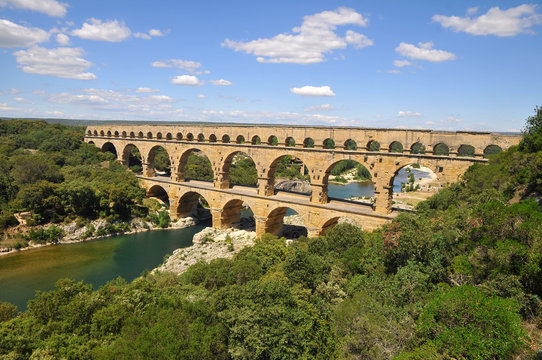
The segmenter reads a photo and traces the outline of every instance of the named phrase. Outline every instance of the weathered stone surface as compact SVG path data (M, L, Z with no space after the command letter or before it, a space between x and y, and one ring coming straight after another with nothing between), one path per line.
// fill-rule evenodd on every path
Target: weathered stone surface
M505 149L520 142L520 136L516 136L477 132L454 132L423 130L379 129L282 126L263 126L184 124L153 126L120 125L88 126L85 140L99 147L116 152L119 161L126 163L132 146L137 146L142 156L144 185L150 193L155 186L164 189L169 199L171 217L199 216L196 207L200 194L209 202L213 225L218 228L227 228L240 221L240 213L243 203L248 204L254 213L256 231L259 235L265 232L278 233L282 231L285 209L292 208L303 218L309 237L323 233L337 222L339 218L347 216L362 224L364 229L371 230L392 219L397 214L392 212L393 179L401 168L414 163L428 168L436 174L438 185L457 181L470 165L477 163L485 163L484 150L492 144ZM371 174L374 185L374 200L370 206L340 203L328 199L327 192L328 181L331 170L336 163L348 159L354 160L365 166ZM300 159L307 168L310 179L311 195L275 193L274 174L279 159L286 155ZM254 159L259 183L257 189L231 185L229 179L229 169L233 160L241 151ZM185 180L184 169L189 155L197 149L209 157L215 177L212 184ZM171 165L171 177L155 177L154 155L160 146L169 153ZM458 157L458 149L464 144L473 146L475 150L474 157ZM440 144L447 144L450 155L434 156L434 148ZM412 145L422 143L425 147L425 154L411 154ZM403 153L390 152L390 145L398 141L404 149ZM368 151L368 143L377 140L380 144L380 151ZM335 149L323 149L325 139L334 139ZM346 150L346 143L353 138L357 144L357 150ZM310 137L314 142L314 149L303 146ZM295 140L295 147L286 146L286 138ZM241 134L247 142L239 143L233 142ZM226 134L231 139L230 143L220 142ZM272 146L271 141L275 136L278 140L278 146ZM258 136L262 143L254 141Z
M275 189L288 191L300 193L306 193L306 194L310 193L311 189L310 184L308 181L304 180L300 180L296 179L298 180L283 180L275 184Z

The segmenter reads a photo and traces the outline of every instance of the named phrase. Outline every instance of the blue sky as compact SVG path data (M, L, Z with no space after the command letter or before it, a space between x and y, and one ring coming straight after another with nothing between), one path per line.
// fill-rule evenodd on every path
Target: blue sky
M514 131L521 130L536 105L542 105L542 65L542 4L513 1L272 1L173 1L169 2L117 1L0 0L0 116L159 121L220 121L250 123L275 123L373 127Z

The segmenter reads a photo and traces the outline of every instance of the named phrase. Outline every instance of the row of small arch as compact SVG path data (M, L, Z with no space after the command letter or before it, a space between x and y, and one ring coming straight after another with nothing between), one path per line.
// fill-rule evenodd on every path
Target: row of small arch
M165 139L159 131L154 138L152 132L147 132L146 136L142 131L137 133L122 131L123 133L107 131L107 133L102 130L100 132L88 130L86 135L93 136L99 136L147 139L158 139L173 140L173 135L167 132ZM175 135L175 140L206 142L205 136L201 133L195 137L191 132L184 136L180 132ZM472 145L462 144L457 151L459 156L473 157L475 154L475 149ZM436 155L450 155L450 150L446 143L438 143L433 148L432 153ZM229 143L234 142L238 144L245 144L248 142L243 135L238 135L234 141L227 135L223 135L221 139L221 143ZM424 154L426 151L425 145L419 142L415 142L410 148L410 153L415 154ZM404 150L403 146L399 141L394 141L388 145L388 152L402 153ZM376 140L371 140L366 145L367 151L381 151L381 144ZM486 156L503 151L498 145L489 145L483 150ZM347 139L342 147L346 150L357 150L357 143L352 139ZM337 148L333 139L329 138L322 143L324 149L333 149ZM267 140L266 144L274 146L279 144L278 138L272 134ZM313 148L315 144L313 139L309 137L303 141L303 147L308 148ZM287 137L282 145L292 147L296 145L295 140L291 137ZM255 134L249 142L253 145L258 145L262 144L261 138ZM208 142L218 142L216 135L212 134L209 137Z

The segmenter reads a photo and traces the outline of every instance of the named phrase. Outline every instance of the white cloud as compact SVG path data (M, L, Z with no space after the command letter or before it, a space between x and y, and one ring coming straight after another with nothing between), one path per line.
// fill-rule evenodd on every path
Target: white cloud
M156 61L152 63L152 67L163 68L171 68L175 67L187 71L191 73L195 73L199 74L204 73L208 74L210 71L197 71L202 67L201 63L194 61L185 60L179 59L170 59L162 61Z
M67 35L60 33L56 35L56 41L61 45L65 46L70 45L70 39Z
M171 81L171 83L176 85L195 86L199 86L203 84L196 76L190 75L181 75L174 77Z
M59 2L55 0L0 0L0 6L4 7L8 6L17 8L30 10L40 12L46 14L50 16L59 17L64 17L67 11L67 4Z
M31 102L27 99L22 97L15 97L14 100L18 102L27 103Z
M369 46L373 46L374 42L362 34L360 34L351 30L347 30L345 40L348 43L354 45L355 48L363 48Z
M7 48L28 47L36 44L37 43L48 41L50 34L41 29L25 27L4 19L0 19L0 47Z
M388 70L385 72L392 74L397 74L401 73L401 71L396 69L390 69L392 70Z
M352 9L342 7L332 11L324 11L317 14L304 16L302 26L293 28L291 33L283 33L271 38L260 38L256 40L245 42L227 39L222 43L222 47L227 47L237 51L241 51L257 56L257 62L308 64L325 61L325 53L344 48L349 44L361 47L372 45L372 41L363 35L351 31L347 33L345 38L338 36L335 32L337 26L352 25L367 26L368 20Z
M425 43L419 42L417 47L416 45L401 42L399 46L395 49L397 53L403 56L408 57L412 59L423 60L433 62L442 62L456 59L456 55L450 52L442 50L432 49L434 42L429 42Z
M197 98L202 99L206 98L206 95L202 94L199 94L197 97Z
M77 36L84 39L104 41L115 42L119 42L128 38L131 34L130 29L123 23L116 20L103 22L99 19L91 18L86 21L81 28L72 31L72 35Z
M399 111L397 116L400 117L420 117L424 116L422 114L418 112L406 111Z
M302 86L304 87L296 88L290 88L290 91L295 94L302 96L312 97L319 96L335 96L336 94L331 90L330 86L322 86L318 87L310 86Z
M135 92L138 93L150 93L159 92L159 89L153 89L146 87L138 87Z
M149 34L138 32L136 33L134 33L133 36L137 38L141 38L143 39L150 40L152 38Z
M396 67L400 67L401 68L407 66L411 66L413 65L410 61L406 60L394 60L394 62L393 62Z
M333 105L329 104L321 104L323 105L318 105L309 107L304 109L304 111L309 112L328 111L334 110L335 109Z
M34 46L26 50L21 50L14 53L16 60L24 72L35 74L48 75L57 77L84 80L89 80L96 79L95 74L85 71L92 66L92 63L82 58L83 52L82 48L68 48L64 47L52 49L48 49L37 46Z
M149 30L149 35L155 37L159 37L164 35L161 30L156 29L153 29Z
M217 80L209 80L213 85L222 86L230 86L233 84L229 81L224 79L221 79Z
M431 20L439 23L444 27L457 32L465 32L474 35L494 35L502 37L515 36L521 33L534 33L531 28L536 25L542 23L542 14L536 13L537 5L531 4L524 4L506 10L502 10L498 7L494 7L490 9L484 14L477 17L471 17L478 10L472 8L468 9L467 16L463 17L454 16L434 15Z

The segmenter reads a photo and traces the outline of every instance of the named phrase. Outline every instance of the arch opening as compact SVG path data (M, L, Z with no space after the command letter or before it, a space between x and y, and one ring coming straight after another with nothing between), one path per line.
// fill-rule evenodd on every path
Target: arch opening
M209 137L209 142L217 143L215 142L217 142L217 138L215 134L211 134Z
M132 130L132 132L130 132L129 137L131 138L135 138L135 134Z
M273 146L277 146L278 144L278 138L276 136L272 135L268 138L267 144Z
M279 207L270 212L265 223L265 232L267 233L292 239L298 238L302 236L307 236L307 230L304 219L294 209L287 207Z
M244 144L245 142L245 137L242 135L238 135L236 139L236 143L239 144Z
M249 231L255 231L255 221L252 209L249 205L241 200L237 199L232 199L225 204L222 210L221 215L221 223L224 228L230 228L230 227L244 230Z
M197 192L189 191L181 196L178 203L176 211L177 218L193 217L198 222L207 222L212 220L212 216L209 204L204 197Z
M154 176L171 176L171 164L170 157L166 149L161 146L154 146L150 151L147 160L148 166L154 170Z
M258 176L256 166L252 158L247 154L240 151L232 153L226 157L222 170L224 178L223 180L230 187L233 185L238 185L254 187L257 185Z
M309 170L302 160L294 156L288 155L282 155L274 160L269 167L268 172L268 183L272 189L285 192L309 195L311 194L310 179Z
M122 136L124 138L128 137L127 136L127 132L126 131L122 131L121 137Z
M96 144L92 141L89 141L88 144L90 144L94 145Z
M118 154L116 149L114 145L110 142L107 142L103 144L101 149L103 152L107 152L112 153L117 159Z
M138 174L142 173L142 159L140 151L136 145L132 144L128 144L124 149L122 159L123 163L135 173Z
M474 157L475 155L475 148L471 145L462 144L458 149L458 156L465 157Z
M323 145L324 149L334 149L335 147L335 143L333 139L329 138L325 140L324 139Z
M256 136L253 136L251 141L252 145L260 145L261 143L261 138L259 136L255 135Z
M152 132L148 132L147 135L147 139L152 139L153 135L152 136Z
M158 139L162 139L162 134L163 133L159 132L156 134L156 138Z
M117 131L114 132L114 137L119 137L119 132Z
M425 154L426 146L419 142L415 142L411 147L411 153L414 154Z
M109 137L113 136L112 135L111 131L107 131L107 136Z
M166 139L168 140L172 140L172 134L171 133L167 133L166 135Z
M285 146L288 147L295 147L295 141L293 137L287 137L285 141Z
M367 150L375 152L380 151L381 146L379 142L375 140L371 140L367 145Z
M100 131L100 136L105 136L105 134L103 130Z
M319 236L325 236L328 231L334 227L339 224L346 223L348 223L361 228L360 224L351 218L347 217L333 217L325 222L322 226L322 227L319 233Z
M228 135L223 135L222 138L222 142L225 143L230 143L230 136Z
M178 168L177 179L179 181L199 180L201 181L212 182L214 178L214 174L210 160L201 150L193 148L195 149L190 149L184 152L180 159Z
M205 141L205 137L203 133L199 133L201 134L198 134L197 141L199 142L203 142Z
M93 136L98 136L98 133L95 129L93 133L95 135Z
M178 140L182 140L183 138L182 132L181 134L180 132L176 134L176 139Z
M314 148L314 140L310 137L309 137L304 140L303 145L304 148Z
M169 196L167 192L162 186L158 185L153 185L153 186L149 188L146 192L146 196L149 198L153 198L157 200L163 205L167 207L167 209L169 209L170 203Z
M344 149L347 150L357 150L357 143L352 139L348 139L344 144Z
M440 143L434 146L433 153L435 155L444 156L448 156L449 154L449 146L444 143Z
M324 188L328 199L343 201L348 201L368 205L373 204L374 188L375 190L371 172L362 164L354 160L348 159L338 161L329 166L325 173L323 180Z
M389 148L389 152L396 153L402 153L403 151L403 147L402 143L401 143L397 141L394 141L390 144Z
M484 150L484 158L488 158L490 156L502 152L502 148L500 146L494 145L488 145Z
M194 135L192 133L188 133L186 136L187 141L193 141L194 139Z
M143 138L144 136L143 132L140 131L138 134L138 138Z
M391 190L393 198L392 206L404 210L412 210L417 204L433 195L439 189L438 177L432 168L423 166L420 162L405 165L396 170L391 180Z

